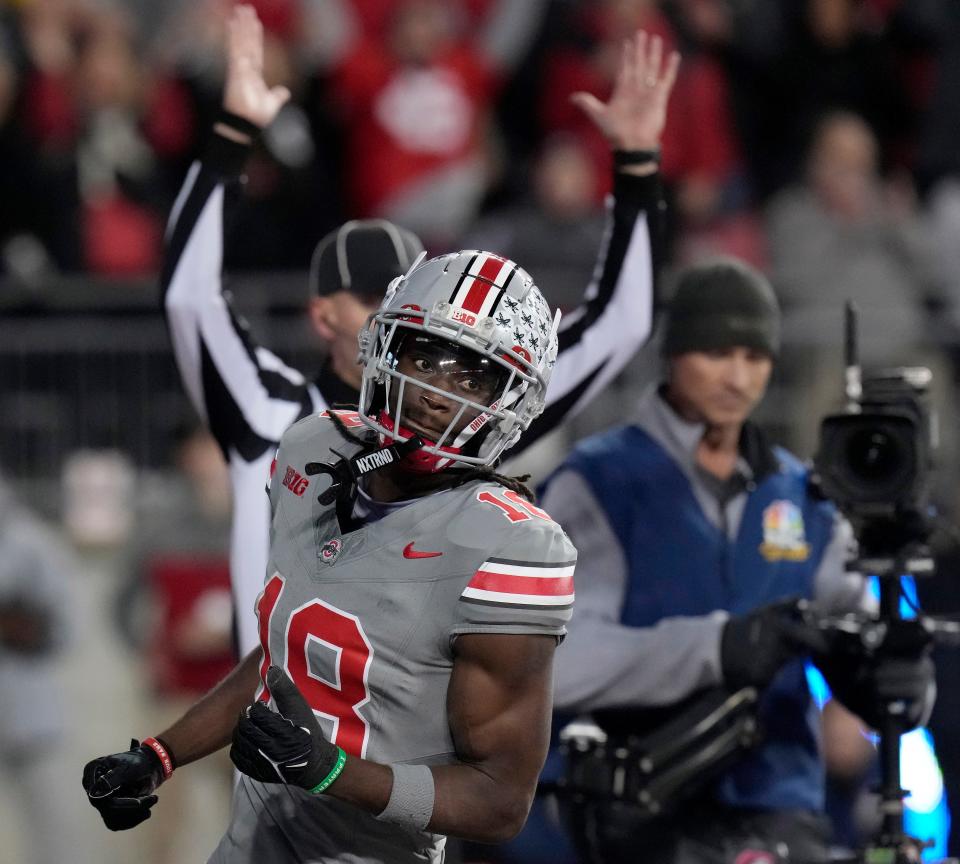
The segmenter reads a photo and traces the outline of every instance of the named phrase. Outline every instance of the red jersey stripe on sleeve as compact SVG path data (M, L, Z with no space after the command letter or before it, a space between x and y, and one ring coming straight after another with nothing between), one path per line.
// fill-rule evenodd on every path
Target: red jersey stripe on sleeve
M512 604L543 605L553 606L571 604L574 598L574 562L567 562L555 565L533 565L515 562L487 560L475 573L461 595L465 599Z
M545 596L556 596L573 594L573 576L544 577L513 575L482 570L477 571L468 586L477 589L514 594L525 594Z

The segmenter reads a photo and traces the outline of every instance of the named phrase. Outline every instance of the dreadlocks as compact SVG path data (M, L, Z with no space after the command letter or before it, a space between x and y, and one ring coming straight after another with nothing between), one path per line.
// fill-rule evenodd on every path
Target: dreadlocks
M514 477L509 477L496 472L491 467L485 466L477 469L455 470L448 472L455 475L449 488L456 488L474 480L479 480L497 483L512 491L524 497L532 503L536 503L536 496L526 484L531 475L527 474Z

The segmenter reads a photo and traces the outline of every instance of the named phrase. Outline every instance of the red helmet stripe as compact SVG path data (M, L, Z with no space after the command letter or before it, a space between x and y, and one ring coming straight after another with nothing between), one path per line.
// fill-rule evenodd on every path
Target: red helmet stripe
M471 280L471 285L461 306L468 311L478 314L487 295L492 289L491 284L475 278Z
M471 264L452 300L452 304L479 316L490 315L503 290L516 268L514 262L486 253L477 257Z

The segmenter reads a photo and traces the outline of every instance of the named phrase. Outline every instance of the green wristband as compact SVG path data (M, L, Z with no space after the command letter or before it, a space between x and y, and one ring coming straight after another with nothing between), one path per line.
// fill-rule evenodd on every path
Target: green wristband
M345 766L347 757L345 751L341 748L337 746L338 754L337 761L332 769L326 777L315 786L308 791L312 794L319 794L323 792L332 785L342 772Z

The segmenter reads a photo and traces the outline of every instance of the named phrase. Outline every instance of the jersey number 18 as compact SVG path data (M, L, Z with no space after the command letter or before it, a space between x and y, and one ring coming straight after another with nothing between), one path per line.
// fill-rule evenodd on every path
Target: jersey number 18
M367 678L373 650L359 621L355 616L316 599L292 612L287 626L286 671L315 712L333 721L332 741L351 755L365 756L369 726L358 710L369 701ZM276 573L267 583L257 602L259 634L264 656L260 667L261 687L256 699L266 702L271 698L265 682L266 673L272 662L269 646L270 620L283 588L284 578ZM334 681L326 681L309 670L308 651L313 642L333 651L336 657Z

